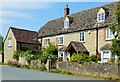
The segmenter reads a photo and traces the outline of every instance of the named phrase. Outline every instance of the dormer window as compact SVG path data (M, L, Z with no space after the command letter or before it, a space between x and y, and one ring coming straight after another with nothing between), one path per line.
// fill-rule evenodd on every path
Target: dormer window
M105 20L105 11L102 7L97 14L97 22L104 22Z
M69 28L69 22L64 22L64 28Z
M69 19L66 15L66 17L64 21L64 28L69 28Z
M102 14L98 14L98 19L97 17L98 21L99 22L105 21L105 13L100 13Z

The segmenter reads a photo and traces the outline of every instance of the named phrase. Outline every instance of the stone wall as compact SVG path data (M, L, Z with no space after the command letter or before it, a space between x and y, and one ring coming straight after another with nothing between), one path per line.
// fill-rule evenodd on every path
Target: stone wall
M2 63L2 53L0 51L0 63Z
M75 62L74 63L66 62L57 62L57 66L56 64L58 70L59 69L69 71L75 73L77 73L83 75L89 75L102 77L106 77L110 78L111 77L120 78L120 64L108 64L98 63L100 64L96 63L90 63L82 65Z

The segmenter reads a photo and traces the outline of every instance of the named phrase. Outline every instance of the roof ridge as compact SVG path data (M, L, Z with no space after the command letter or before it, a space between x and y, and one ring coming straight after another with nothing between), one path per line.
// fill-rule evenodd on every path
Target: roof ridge
M35 31L24 29L12 27L9 28L19 30L32 32L38 33Z

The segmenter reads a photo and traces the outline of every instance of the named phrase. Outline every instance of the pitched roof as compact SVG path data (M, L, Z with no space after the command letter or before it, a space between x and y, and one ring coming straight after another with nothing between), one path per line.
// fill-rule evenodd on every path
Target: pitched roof
M68 47L64 46L62 47L57 51L66 51L66 48Z
M112 44L107 44L103 45L100 49L101 50L110 50L112 46Z
M71 41L66 50L67 51L68 51L73 47L76 52L88 52L88 51L85 47L81 42L73 41Z
M100 27L106 26L114 20L113 16L112 18L112 14L113 12L112 11L114 7L114 4L116 3L110 3L99 7L93 8L86 10L73 14L68 15L69 17L67 18L71 18L69 19L73 21L71 22L69 28L67 29L64 28L64 22L65 18L63 17L53 20L50 21L42 27L41 28L38 32L40 38L41 37L42 37L54 35L65 33L74 32L82 30L91 29L96 28L96 24L99 28ZM105 22L101 23L97 23L97 13L100 9L101 8L105 9L106 13L106 18Z
M37 37L38 37L38 33L37 32L28 30L15 28L14 27L10 27L10 28L12 31L14 35L17 42L20 42L34 44L40 44Z

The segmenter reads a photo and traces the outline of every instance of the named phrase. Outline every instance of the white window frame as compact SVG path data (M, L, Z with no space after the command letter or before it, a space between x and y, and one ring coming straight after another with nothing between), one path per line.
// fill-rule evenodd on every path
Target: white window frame
M48 46L50 42L50 38L44 38L44 46Z
M58 37L58 45L63 45L63 35L59 36ZM61 40L62 37L62 42Z
M101 57L101 61L104 62L106 61L104 60L105 58L109 60L105 62L108 62L110 60L111 56L111 51L109 50L102 50ZM109 53L108 57L104 57L104 53L107 52Z
M64 28L69 28L69 21L65 21L64 24Z
M8 47L12 47L12 38L9 38L8 41Z
M80 32L80 37L79 37L79 40L80 42L85 42L85 32ZM82 37L84 40L82 40ZM83 35L82 34L83 34ZM82 35L82 36L81 36Z
M108 28L106 28L106 40L110 40L114 38L114 35L112 31Z
M99 13L101 14L97 14L97 22L104 22L105 20L105 13Z

